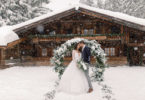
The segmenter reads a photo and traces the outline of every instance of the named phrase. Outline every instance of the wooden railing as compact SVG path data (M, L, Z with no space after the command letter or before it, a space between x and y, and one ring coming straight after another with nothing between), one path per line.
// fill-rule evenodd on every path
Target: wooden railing
M121 40L121 38L122 34L61 34L49 35L45 35L41 34L43 35L30 35L29 38L33 39L33 42L44 41L65 41L70 39L73 38L77 37L82 38L88 39L101 40Z
M88 37L101 36L105 36L109 37L107 36L112 37L119 36L123 36L123 34L112 34L106 33L108 34L41 34L29 35L29 38L37 38L35 37L42 38L58 38L56 37L61 38L68 38L81 37Z

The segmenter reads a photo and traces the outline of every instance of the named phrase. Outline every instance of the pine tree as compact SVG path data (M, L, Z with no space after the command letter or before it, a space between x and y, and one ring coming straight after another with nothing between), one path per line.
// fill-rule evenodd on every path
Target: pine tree
M129 15L138 17L145 18L144 9L145 11L145 7L144 4L145 6L145 1L143 0L107 0L105 5L105 9L111 10L114 11L125 13Z
M47 13L49 10L50 12L50 10L43 7L42 6L43 3L49 3L49 0L1 0L0 3L0 20L1 18L0 22L0 26L7 24L8 25L12 25L20 23L28 20L41 15Z
M143 18L145 18L145 12L144 14L145 8L145 0L81 0L81 3L84 3L88 5L96 7L105 9L117 12L120 12L125 13L132 16Z

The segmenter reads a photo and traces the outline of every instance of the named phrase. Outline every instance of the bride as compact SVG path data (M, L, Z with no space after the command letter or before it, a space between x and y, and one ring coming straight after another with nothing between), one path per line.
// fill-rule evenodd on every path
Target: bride
M62 92L74 94L80 94L87 93L89 89L89 86L87 80L83 71L84 70L79 69L77 65L77 62L80 58L81 60L81 54L80 50L81 51L78 44L77 43L73 51L72 52L72 60L66 69L62 76L57 90L58 92Z

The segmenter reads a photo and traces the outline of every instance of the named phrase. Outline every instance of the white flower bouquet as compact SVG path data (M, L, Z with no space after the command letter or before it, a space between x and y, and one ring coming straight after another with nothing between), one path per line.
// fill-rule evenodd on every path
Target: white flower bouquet
M77 62L78 67L84 71L88 70L87 69L87 67L85 63L83 62L85 61L80 60L78 61Z

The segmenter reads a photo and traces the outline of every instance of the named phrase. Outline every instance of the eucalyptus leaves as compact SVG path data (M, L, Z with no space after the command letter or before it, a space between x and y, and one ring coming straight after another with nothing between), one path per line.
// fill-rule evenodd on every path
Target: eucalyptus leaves
M106 67L107 67L105 63L106 61L104 50L101 48L99 43L95 40L89 40L81 38L75 38L67 41L58 48L55 51L54 49L54 54L52 55L54 55L51 60L51 63L55 66L54 68L56 72L58 72L60 78L63 73L66 67L63 65L64 59L62 59L66 56L67 52L71 52L74 48L74 46L75 44L81 42L79 41L84 41L87 46L91 48L91 56L92 56L96 59L95 64L92 71L93 71L93 72L92 76L91 76L94 81L103 81L103 72L104 72Z

